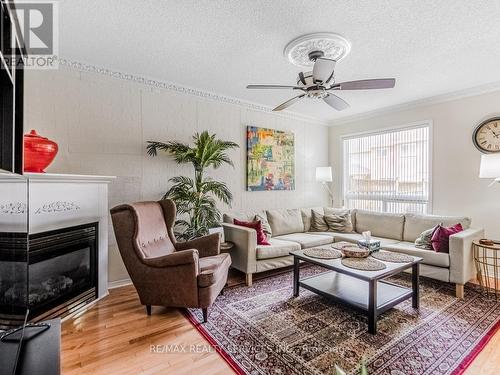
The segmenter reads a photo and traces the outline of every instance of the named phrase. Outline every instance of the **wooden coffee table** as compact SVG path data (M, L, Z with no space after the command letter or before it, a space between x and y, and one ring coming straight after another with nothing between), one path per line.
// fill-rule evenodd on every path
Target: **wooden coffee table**
M413 308L419 309L419 264L423 258L413 257L413 261L406 263L381 262L387 265L384 270L376 271L364 271L350 268L342 265L340 259L329 259L329 260L314 258L304 255L304 250L290 252L294 257L294 270L293 293L294 297L299 296L299 286L368 315L368 332L376 335L377 327L377 317L384 312L405 300L411 298ZM299 265L301 261L317 265L332 271L301 279L299 273ZM400 272L412 267L412 288L407 288L382 279L401 273Z

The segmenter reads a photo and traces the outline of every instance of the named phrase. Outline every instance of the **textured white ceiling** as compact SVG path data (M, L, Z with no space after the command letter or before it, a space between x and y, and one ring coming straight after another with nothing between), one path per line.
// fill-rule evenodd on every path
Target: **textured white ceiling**
M351 54L338 64L336 70L337 81L387 77L396 77L396 89L358 92L345 92L340 95L351 104L351 109L338 113L320 101L308 100L292 107L291 111L329 121L412 101L500 81L500 1L468 0L272 0L61 0L60 5L60 57L161 80L169 81L270 106L277 105L294 94L284 91L251 91L244 88L248 83L268 83L293 84L300 68L291 65L283 56L283 49L290 40L307 33L328 31L340 33L352 42Z

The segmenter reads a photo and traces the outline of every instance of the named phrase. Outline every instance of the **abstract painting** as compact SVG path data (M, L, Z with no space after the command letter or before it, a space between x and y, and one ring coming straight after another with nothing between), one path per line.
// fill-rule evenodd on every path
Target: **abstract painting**
M279 190L295 190L295 162L294 133L251 126L247 126L247 191L254 191Z

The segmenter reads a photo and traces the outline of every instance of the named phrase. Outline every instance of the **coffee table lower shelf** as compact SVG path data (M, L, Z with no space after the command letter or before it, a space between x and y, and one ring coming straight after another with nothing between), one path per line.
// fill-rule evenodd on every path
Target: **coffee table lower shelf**
M383 262L387 265L383 270L373 271L367 271L354 269L344 266L340 259L320 259L307 256L303 250L289 252L294 258L293 285L293 296L298 298L301 287L330 299L338 303L346 305L368 316L368 333L376 334L378 316L396 305L408 299L412 298L412 308L419 309L419 264L423 258L413 256L411 261L404 263L395 263ZM300 278L300 263L307 263L322 267L330 272L304 278ZM411 268L412 272L411 288L406 287L389 282L387 279Z
M413 290L382 280L378 281L375 288L370 288L367 281L354 278L350 276L333 271L322 273L322 274L305 278L299 280L299 286L341 304L344 304L360 312L368 315L368 331L371 333L376 333L376 320L379 315L395 306L405 300L413 297ZM370 293L374 293L373 297L374 309L370 309Z
M340 274L334 271L330 271L319 275L306 278L300 280L299 285L304 288L331 299L337 302L347 304L351 307L362 312L368 312L369 308L368 299L369 301L369 292L366 281L356 279L346 275ZM379 315L403 301L412 297L412 290L384 281L379 281L377 291L377 310Z

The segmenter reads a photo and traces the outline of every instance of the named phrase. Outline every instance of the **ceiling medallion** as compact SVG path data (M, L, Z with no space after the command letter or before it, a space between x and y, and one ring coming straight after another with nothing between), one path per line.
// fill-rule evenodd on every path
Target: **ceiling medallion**
M305 68L310 67L314 64L314 61L310 59L309 54L316 51L323 51L325 59L326 58L339 61L350 53L351 46L350 42L345 38L335 33L312 33L297 38L288 43L284 50L284 56L294 65Z

